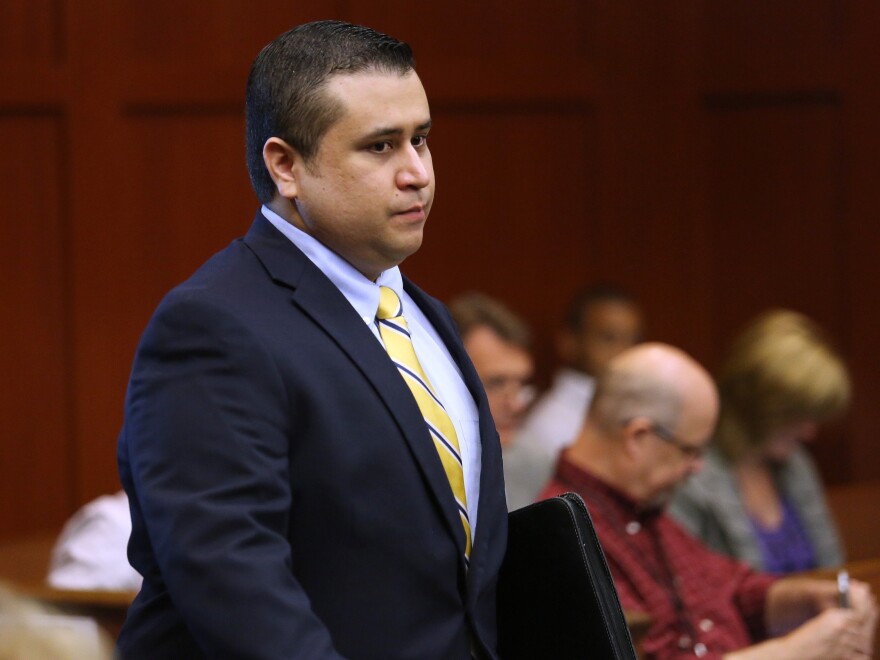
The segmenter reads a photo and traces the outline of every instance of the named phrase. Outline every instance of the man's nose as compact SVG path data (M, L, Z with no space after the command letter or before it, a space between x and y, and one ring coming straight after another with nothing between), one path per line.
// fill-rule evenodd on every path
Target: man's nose
M399 186L403 188L413 187L418 188L423 188L430 184L431 178L431 169L426 156L411 145L402 151L404 160L398 173L398 178Z

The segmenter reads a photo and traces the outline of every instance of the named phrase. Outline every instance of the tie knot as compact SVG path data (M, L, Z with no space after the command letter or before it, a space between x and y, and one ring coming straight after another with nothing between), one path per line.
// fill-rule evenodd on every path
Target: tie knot
M377 318L381 320L402 316L402 305L400 299L393 289L385 286L380 286L380 297L379 306L377 312Z

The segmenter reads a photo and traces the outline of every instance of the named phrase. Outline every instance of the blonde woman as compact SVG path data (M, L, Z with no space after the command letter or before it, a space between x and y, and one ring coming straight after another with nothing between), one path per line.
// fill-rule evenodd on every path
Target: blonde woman
M775 310L757 317L733 344L716 378L721 398L721 410L715 440L702 469L678 491L670 511L699 538L718 551L741 559L762 571L783 574L843 563L843 553L838 533L829 513L818 473L803 444L814 439L820 423L845 411L850 401L850 381L845 366L816 325L804 316L793 311Z

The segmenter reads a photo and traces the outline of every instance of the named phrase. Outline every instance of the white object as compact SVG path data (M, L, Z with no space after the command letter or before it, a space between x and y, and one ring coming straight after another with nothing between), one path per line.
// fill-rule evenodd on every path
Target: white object
M127 496L122 490L115 494L102 496L85 505L65 524L52 552L47 582L54 588L89 590L139 590L143 578L129 565L127 557L127 544L132 529Z

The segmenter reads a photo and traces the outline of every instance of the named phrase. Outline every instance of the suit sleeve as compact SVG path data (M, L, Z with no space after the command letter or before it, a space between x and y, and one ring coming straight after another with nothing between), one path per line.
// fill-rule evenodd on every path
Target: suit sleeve
M133 489L145 533L139 542L148 543L156 564L135 568L157 571L181 617L205 654L211 657L338 658L327 629L312 611L308 597L292 573L293 556L287 532L290 521L289 443L293 440L291 400L272 357L245 324L228 312L220 300L213 301L179 292L164 301L144 335L134 366L128 396L122 442L126 445Z

